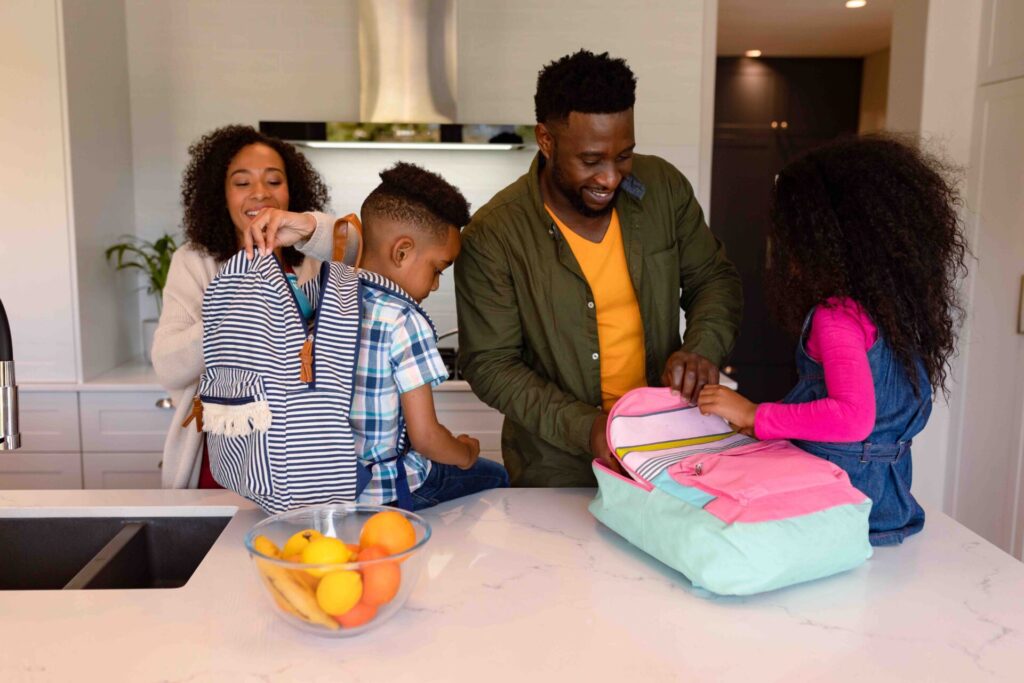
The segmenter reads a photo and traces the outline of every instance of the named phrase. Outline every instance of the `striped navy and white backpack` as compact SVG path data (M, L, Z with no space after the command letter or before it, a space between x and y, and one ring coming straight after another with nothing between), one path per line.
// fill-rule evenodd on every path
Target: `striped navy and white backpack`
M230 259L206 290L202 307L204 368L192 413L205 435L212 472L218 483L251 500L269 512L278 512L306 505L354 501L370 479L370 472L358 462L349 416L352 403L359 344L361 308L360 287L366 284L387 289L387 279L367 271L360 271L338 262L323 262L318 275L300 287L308 302L317 302L311 323L307 324L281 264L274 255L247 257L243 250ZM403 435L403 454L409 440Z

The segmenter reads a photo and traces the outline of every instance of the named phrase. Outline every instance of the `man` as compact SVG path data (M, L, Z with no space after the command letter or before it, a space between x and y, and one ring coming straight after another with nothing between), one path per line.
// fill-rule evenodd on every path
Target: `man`
M617 469L605 437L608 410L623 393L638 386L668 384L693 402L703 385L718 382L718 367L732 347L741 315L741 283L720 242L709 232L689 181L675 168L658 157L635 154L633 115L636 79L623 60L581 51L551 63L540 72L535 99L539 153L529 171L479 210L463 233L463 251L455 266L461 368L477 396L506 415L502 435L503 457L514 486L595 486L591 462L594 457ZM680 305L685 310L687 323L682 345L679 336Z

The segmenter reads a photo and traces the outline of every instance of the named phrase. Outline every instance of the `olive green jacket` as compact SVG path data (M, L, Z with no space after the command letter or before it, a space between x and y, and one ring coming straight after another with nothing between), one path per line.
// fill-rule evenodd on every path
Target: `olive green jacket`
M462 251L455 265L461 371L479 398L505 415L502 433L503 457L514 486L595 486L588 436L602 404L597 318L591 290L572 251L544 208L538 179L539 155L526 173L477 211L463 234ZM676 168L658 157L637 154L616 200L627 263L643 322L647 382L657 386L669 355L681 347L720 365L733 346L741 315L742 293L739 275L708 228L690 183ZM680 305L686 313L685 339L679 341Z

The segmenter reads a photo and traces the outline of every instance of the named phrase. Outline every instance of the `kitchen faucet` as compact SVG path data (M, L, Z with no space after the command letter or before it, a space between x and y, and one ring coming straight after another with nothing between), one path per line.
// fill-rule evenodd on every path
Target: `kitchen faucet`
M1 300L0 303L0 451L14 450L20 447L20 438L18 416L17 389L15 382L13 354L9 323Z

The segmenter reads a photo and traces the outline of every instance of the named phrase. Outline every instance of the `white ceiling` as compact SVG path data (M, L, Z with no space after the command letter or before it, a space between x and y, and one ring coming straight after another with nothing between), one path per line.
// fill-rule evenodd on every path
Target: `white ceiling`
M844 0L718 0L718 35L717 54L722 55L742 55L746 50L761 49L763 57L784 56L863 56L889 47L894 0L868 0L865 8L847 9Z

